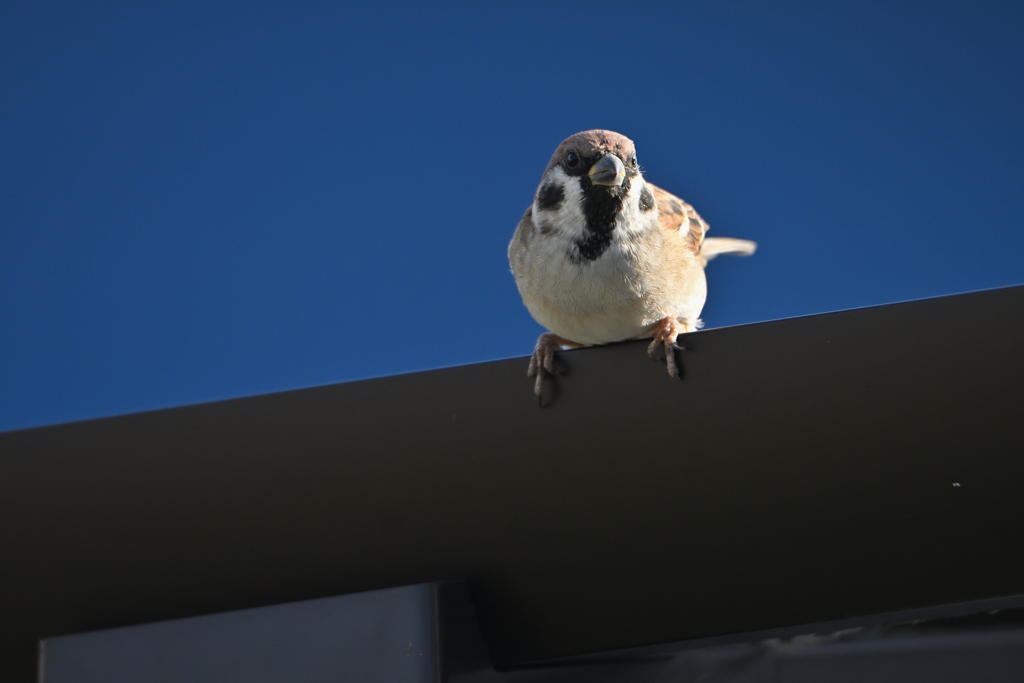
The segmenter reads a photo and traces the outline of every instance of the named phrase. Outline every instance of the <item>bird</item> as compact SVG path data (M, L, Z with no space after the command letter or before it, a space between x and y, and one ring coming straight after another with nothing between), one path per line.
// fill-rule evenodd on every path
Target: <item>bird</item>
M652 337L647 355L659 361L662 347L669 376L680 379L677 336L701 328L700 314L708 294L704 269L708 261L721 254L751 255L757 243L746 239L705 237L709 226L690 204L644 179L632 139L610 130L587 130L571 136L558 145L510 242L508 256L517 288L529 313L547 331L539 336L529 363L528 376L535 378L534 393L541 398L545 376L554 374L554 357L558 350Z

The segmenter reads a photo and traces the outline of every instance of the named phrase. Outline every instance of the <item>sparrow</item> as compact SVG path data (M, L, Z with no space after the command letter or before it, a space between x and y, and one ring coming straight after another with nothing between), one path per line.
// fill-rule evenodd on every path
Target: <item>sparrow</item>
M529 363L528 376L535 377L534 392L541 397L545 374L551 374L557 350L652 337L647 354L656 361L663 346L669 376L680 378L677 336L701 328L700 316L707 294L704 266L718 254L753 255L756 242L730 238L704 238L709 226L690 205L676 196L644 180L632 140L609 130L589 130L572 135L557 147L509 245L509 262L522 300L534 319L548 331L539 337Z

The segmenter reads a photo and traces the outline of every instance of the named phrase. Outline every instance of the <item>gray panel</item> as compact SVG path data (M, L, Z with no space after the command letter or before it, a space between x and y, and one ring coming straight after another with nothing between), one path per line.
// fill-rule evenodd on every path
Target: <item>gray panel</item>
M334 683L345 680L373 683L438 683L437 640L433 585L420 585L149 624L46 639L42 644L40 683L293 683Z
M773 677L766 679L764 683L818 683L823 680L832 683L904 683L924 680L930 683L1017 683L1024 680L1024 630L972 633L947 633L934 635L835 643L813 646L773 647L771 666Z
M488 683L788 683L927 680L933 683L991 683L1024 680L1024 629L1020 628L1021 610L997 610L972 617L935 620L702 647L692 642L675 644L686 649L674 655L559 664L496 671L488 658L466 590L459 584L416 586L48 639L43 644L41 683L169 683L318 681Z

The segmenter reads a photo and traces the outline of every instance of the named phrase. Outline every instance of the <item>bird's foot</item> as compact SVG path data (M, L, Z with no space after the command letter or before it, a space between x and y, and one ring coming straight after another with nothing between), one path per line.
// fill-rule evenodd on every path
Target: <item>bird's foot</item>
M555 375L554 364L555 353L563 347L577 348L581 345L551 333L543 333L538 339L529 363L528 376L535 377L534 392L541 400L543 396L543 384L545 375Z
M675 342L679 334L691 331L688 325L681 323L675 318L670 316L662 319L653 325L651 329L653 339L648 348L648 354L651 359L656 361L660 360L658 352L659 348L663 346L668 372L673 378L681 378L681 370L675 352L685 350L685 347L679 345Z

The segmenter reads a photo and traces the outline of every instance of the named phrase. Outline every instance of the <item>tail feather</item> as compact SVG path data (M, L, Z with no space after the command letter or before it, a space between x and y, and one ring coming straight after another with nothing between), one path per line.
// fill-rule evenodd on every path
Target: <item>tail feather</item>
M698 256L705 264L712 259L721 254L733 254L741 256L747 256L751 255L756 251L757 245L754 241L734 238L718 237L705 237Z

